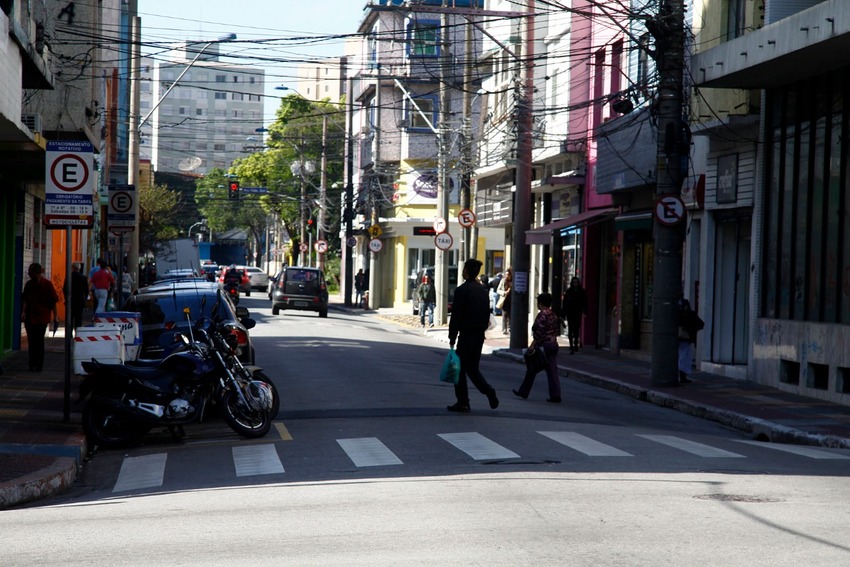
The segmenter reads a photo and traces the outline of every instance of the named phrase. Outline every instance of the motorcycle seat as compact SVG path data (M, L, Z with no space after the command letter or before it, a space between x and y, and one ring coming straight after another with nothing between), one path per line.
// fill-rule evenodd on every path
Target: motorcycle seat
M129 366L121 364L115 364L101 363L93 358L90 364L93 366L93 370L108 373L116 377L137 381L146 387L158 391L166 391L155 382L163 378L168 378L163 383L164 386L170 383L173 376L170 372L160 369L159 366L150 367L146 366ZM89 364L84 362L84 366Z

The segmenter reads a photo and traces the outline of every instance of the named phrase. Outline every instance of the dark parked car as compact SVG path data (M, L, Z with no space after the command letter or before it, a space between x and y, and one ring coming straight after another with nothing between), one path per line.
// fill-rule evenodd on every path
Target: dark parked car
M282 310L293 309L298 310L317 311L320 317L327 317L328 309L328 291L323 272L317 268L299 267L285 267L276 277L272 291L272 313L276 315Z
M209 317L218 322L226 322L231 332L236 338L240 349L239 358L245 364L254 364L254 351L248 330L256 325L246 308L234 306L218 283L212 283L201 280L164 282L141 288L127 300L126 311L140 312L141 316L142 347L138 358L153 359L162 358L168 346L175 341L180 333L189 333L189 323L182 309L189 307L192 324L201 317Z
M416 290L426 274L431 282L435 282L434 271L434 266L428 266L419 270L415 279L410 283L413 285L412 298L413 312L414 316L419 314L419 301L416 295ZM452 265L448 267L448 305L447 303L448 312L451 312L454 294L458 284L458 275L457 266Z

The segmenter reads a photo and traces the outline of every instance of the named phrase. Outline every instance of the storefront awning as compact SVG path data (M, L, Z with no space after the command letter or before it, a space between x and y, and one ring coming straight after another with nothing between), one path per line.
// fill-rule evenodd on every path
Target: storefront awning
M566 218L560 219L551 223L526 231L526 244L547 245L551 243L552 234L554 231L591 223L600 222L616 215L618 209L614 208L589 210Z

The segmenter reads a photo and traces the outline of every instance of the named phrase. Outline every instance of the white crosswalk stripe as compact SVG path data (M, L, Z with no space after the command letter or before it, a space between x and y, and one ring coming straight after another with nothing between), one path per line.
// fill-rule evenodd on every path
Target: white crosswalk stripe
M232 448L232 455L237 477L284 473L284 468L273 444L257 445L238 446Z
M821 459L844 460L850 459L850 456L834 453L827 451L804 446L791 445L771 443L767 443L759 441L745 440L736 440L737 442L768 449L786 452L789 453L814 459Z
M659 443L702 457L709 458L745 458L745 456L681 438L673 436L661 435L639 435L637 436Z
M167 457L167 453L156 454L137 457L127 457L123 461L113 492L118 492L162 486Z
M611 457L632 456L631 454L606 444L597 441L576 432L548 431L538 431L538 433L570 448L589 456Z
M475 460L485 460L502 459L519 458L519 455L475 432L457 433L439 434L440 437L467 454Z
M369 438L341 439L336 439L338 443L357 467L383 466L386 465L402 465L402 461L379 440L373 436Z
M659 456L657 447L641 443L635 446L634 439L639 438L702 458L758 458L757 454L745 455L677 436L652 434L623 434L614 443L631 449L627 451L575 431L537 431L529 435L540 435L565 448L590 458L608 458L653 459ZM124 458L112 493L163 487L167 462L174 475L191 474L192 468L183 454L177 454L169 461L168 452ZM233 469L224 465L219 470L226 475L228 470L235 471L235 477L281 474L287 473L275 443L247 443L228 448L228 456L232 459ZM398 466L406 464L378 437L333 439L356 467ZM520 454L477 432L437 433L438 437L476 461L519 459ZM850 460L850 452L805 446L779 444L737 439L717 440L717 444L736 442L741 447L755 447L788 453L802 459L833 460ZM432 461L452 457L450 446L422 444L423 439L434 438L431 432L418 441L406 436L403 441L392 437L394 445L417 447L416 454ZM533 442L511 434L509 438L515 447L524 446L525 458L535 458L535 451L552 452L546 441ZM427 455L422 453L423 445L433 452Z

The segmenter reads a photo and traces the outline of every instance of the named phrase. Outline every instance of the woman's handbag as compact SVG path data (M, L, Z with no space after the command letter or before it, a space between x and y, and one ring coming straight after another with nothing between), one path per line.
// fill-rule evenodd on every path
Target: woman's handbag
M507 294L503 294L499 299L496 304L496 308L501 310L504 305Z
M460 361L454 349L451 348L445 360L441 371L440 380L447 383L457 384L459 377Z
M524 351L523 356L528 370L536 374L542 370L547 366L547 361L545 353L543 349L533 345Z

